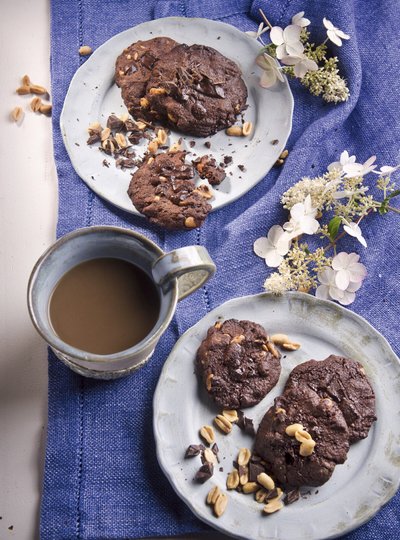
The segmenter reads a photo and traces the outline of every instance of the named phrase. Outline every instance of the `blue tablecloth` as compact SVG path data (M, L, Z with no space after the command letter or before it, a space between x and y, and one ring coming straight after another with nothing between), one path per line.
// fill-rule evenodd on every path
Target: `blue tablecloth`
M163 363L179 335L209 311L231 297L260 292L266 273L264 262L253 254L252 243L275 223L282 223L284 218L279 201L280 195L300 177L320 173L346 149L363 160L376 153L380 164L397 163L400 136L399 107L400 90L398 37L399 3L392 0L282 1L242 0L183 0L175 1L135 0L51 0L51 56L54 144L59 183L59 206L58 237L80 226L103 224L124 226L144 233L166 250L189 244L206 245L218 267L217 277L179 305L175 319L162 339L151 362L133 376L112 382L87 380L71 372L51 355L49 363L49 419L44 488L41 512L41 538L46 539L120 539L159 535L174 535L209 529L195 518L173 492L157 464L152 431L152 396ZM349 82L351 97L347 103L335 106L310 95L295 81L292 85L295 101L293 129L288 145L290 154L283 168L271 171L264 180L237 202L209 216L201 229L183 233L165 233L149 225L142 219L120 212L94 195L76 175L64 149L58 122L61 108L71 78L84 59L76 54L80 45L90 44L94 49L115 34L149 19L174 15L206 17L231 24L243 30L255 30L259 22L258 7L263 7L272 24L286 26L294 13L305 9L318 38L323 39L322 16L326 17L352 36L342 49L334 48L340 58L343 73ZM388 338L398 354L400 348L397 339L400 308L400 226L395 215L370 217L364 229L369 248L361 253L369 275L351 308L366 318ZM372 521L346 537L353 540L396 539L400 536L399 493Z

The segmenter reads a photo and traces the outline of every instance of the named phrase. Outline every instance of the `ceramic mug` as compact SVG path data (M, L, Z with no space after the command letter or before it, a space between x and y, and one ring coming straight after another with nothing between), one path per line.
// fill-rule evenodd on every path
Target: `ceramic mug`
M28 284L28 308L33 324L58 357L73 370L87 377L106 379L121 377L137 369L149 360L159 339L168 326L174 314L177 302L193 292L205 283L214 273L216 268L206 249L201 246L187 246L165 253L154 243L144 236L133 231L116 227L96 226L79 229L62 237L47 250L39 259L33 269ZM104 355L89 353L69 345L59 338L52 328L49 316L49 304L52 293L59 280L72 268L85 261L105 257L123 259L134 264L143 270L152 280L158 292L160 300L160 307L158 319L153 329L142 341L128 349L117 353Z

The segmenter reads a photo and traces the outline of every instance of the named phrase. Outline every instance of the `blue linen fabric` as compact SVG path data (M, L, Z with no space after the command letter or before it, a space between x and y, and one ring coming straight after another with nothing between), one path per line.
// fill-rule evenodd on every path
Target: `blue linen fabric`
M119 539L182 534L210 530L194 517L174 493L157 464L152 428L152 397L163 363L180 334L212 309L232 297L260 292L268 271L263 262L253 254L252 243L274 224L286 220L279 202L280 195L302 176L319 174L346 149L362 160L377 153L380 165L398 163L400 132L398 95L400 91L398 37L399 4L390 0L342 0L332 1L200 0L159 1L151 0L51 0L51 61L53 108L54 149L59 182L59 204L58 237L78 227L102 224L122 226L144 233L167 251L183 245L201 244L206 246L218 267L216 277L195 294L180 303L174 320L162 338L151 362L133 376L112 382L89 380L74 374L51 355L49 359L49 418L44 487L41 511L41 539ZM142 219L119 211L93 194L75 174L63 145L59 125L59 115L70 80L83 60L77 53L79 46L89 43L94 49L116 33L152 18L171 16L198 16L223 21L244 30L255 30L260 21L258 7L262 8L274 25L286 26L294 14L304 9L314 24L312 30L316 39L324 40L322 17L326 16L352 37L342 48L331 47L339 57L342 72L349 82L351 96L348 102L335 106L310 95L296 82L291 83L295 101L293 129L288 145L290 152L283 168L272 170L257 186L235 203L210 215L201 229L183 233L168 233L150 225ZM370 273L351 308L371 322L400 353L397 339L400 305L400 228L394 214L381 217L373 214L364 228L368 249L357 246ZM400 497L398 493L369 523L344 538L351 540L398 539L400 534ZM353 250L355 241L349 240L344 249Z

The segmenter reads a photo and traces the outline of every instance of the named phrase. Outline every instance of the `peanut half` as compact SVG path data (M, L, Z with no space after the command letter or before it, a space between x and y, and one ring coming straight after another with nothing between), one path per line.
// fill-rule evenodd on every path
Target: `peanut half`
M215 436L214 431L212 427L208 425L204 425L200 430L199 432L200 436L203 440L209 444L211 444L215 442Z

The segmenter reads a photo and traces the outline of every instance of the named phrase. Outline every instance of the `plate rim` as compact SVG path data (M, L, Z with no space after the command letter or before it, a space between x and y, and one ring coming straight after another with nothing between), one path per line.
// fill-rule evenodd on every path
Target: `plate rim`
M133 29L150 26L157 23L160 19L153 19L148 21L145 21L113 35L93 51L93 53L77 68L70 81L64 99L59 119L59 126L64 146L66 150L71 164L75 172L84 183L90 189L103 200L117 208L129 214L139 216L146 219L144 215L138 211L132 203L132 210L112 200L101 192L95 182L92 183L83 173L80 166L73 159L73 143L68 141L65 124L66 106L73 91L72 87L77 80L87 64L93 58L108 46L111 41L124 35L128 35ZM287 135L278 142L276 149L280 153L284 150L293 128L294 106L294 97L287 77L284 75L284 86L287 93L288 101L288 126ZM185 22L207 21L208 24L227 27L243 36L246 36L245 32L228 23L203 17L188 17L172 16L162 18L172 22L186 21ZM265 176L269 174L274 165L270 165L272 166L244 192L233 197L219 205L217 208L212 207L210 214L235 202L243 197L260 183Z
M252 537L246 537L238 535L212 519L212 515L200 515L191 500L185 498L178 488L171 473L167 469L160 446L156 422L159 397L162 390L162 374L167 371L168 364L179 349L181 341L202 324L203 320L227 306L231 307L244 301L248 301L255 298L276 298L275 293L265 292L235 297L224 302L209 312L181 335L171 350L163 365L152 400L153 408L153 430L156 446L156 454L159 465L175 492L196 517L204 523L216 530L231 537L246 540L257 540ZM329 300L319 299L311 294L294 291L288 291L278 296L291 298L297 300L306 300L312 305L321 305L344 314L367 328L381 344L386 354L390 357L390 361L396 363L400 369L400 359L393 350L387 339L370 323L364 317L341 305ZM396 494L400 487L400 469L392 492L389 497L384 497L373 511L355 519L339 532L321 537L318 540L332 540L357 529L372 519Z

